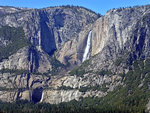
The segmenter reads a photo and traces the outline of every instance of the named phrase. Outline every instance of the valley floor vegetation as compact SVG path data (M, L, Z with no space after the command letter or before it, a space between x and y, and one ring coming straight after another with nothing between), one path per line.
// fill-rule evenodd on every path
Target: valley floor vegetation
M80 98L80 101L73 100L69 102L65 103L61 103L56 105L53 104L41 103L34 104L33 102L29 102L26 100L19 100L15 102L11 103L4 102L0 102L0 112L5 113L56 113L146 113L146 105L148 102L149 97L150 93L150 85L149 87L150 79L150 60L135 60L131 66L131 70L126 74L120 74L121 77L122 75L122 81L123 81L125 85L123 86L119 86L113 91L108 93L105 97L101 98L92 97L84 98Z

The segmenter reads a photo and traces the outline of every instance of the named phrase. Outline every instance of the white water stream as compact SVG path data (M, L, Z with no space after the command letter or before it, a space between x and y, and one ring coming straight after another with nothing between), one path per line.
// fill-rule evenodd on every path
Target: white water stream
M88 35L87 43L86 46L83 56L82 62L83 62L88 59L89 59L89 56L90 52L89 54L90 50L91 40L91 36L92 32L91 30Z
M44 94L44 92L42 92L42 96L40 102L43 102Z

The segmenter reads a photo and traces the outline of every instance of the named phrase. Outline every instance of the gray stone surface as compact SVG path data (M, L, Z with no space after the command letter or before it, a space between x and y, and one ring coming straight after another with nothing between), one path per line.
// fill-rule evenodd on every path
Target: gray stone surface
M122 54L125 58L134 59L149 57L150 51L150 24L149 20L150 16L150 5L142 6L143 7L113 9L109 11L103 16L98 19L98 15L83 8L75 7L72 8L68 7L57 7L41 9L12 9L10 8L3 12L3 16L0 17L0 26L8 25L10 26L17 27L22 26L25 32L26 37L33 45L33 47L25 47L19 50L8 58L0 62L0 69L9 69L28 70L30 74L0 73L0 100L10 102L20 99L26 99L30 101L56 104L73 100L80 100L80 97L104 97L109 91L113 91L118 85L125 85L122 81L122 77L118 75L123 72L126 73L130 70L124 67L123 63L118 66L114 65L115 60L119 58ZM47 72L52 70L51 57L53 55L62 63L67 64L68 62L72 65L80 65L81 63L89 31L92 31L90 54L90 59L79 68L84 68L85 73L81 76L75 75L72 76L64 72L57 75L48 74L46 77L43 73ZM105 74L101 75L97 73L102 69L103 69L113 72L110 74ZM9 42L1 37L0 40L0 45L6 46ZM100 87L105 86L106 91L91 89L96 86ZM83 88L90 88L84 92L80 91ZM0 7L0 13L2 13L2 7ZM149 102L147 107L149 111ZM40 72L32 74L34 72Z

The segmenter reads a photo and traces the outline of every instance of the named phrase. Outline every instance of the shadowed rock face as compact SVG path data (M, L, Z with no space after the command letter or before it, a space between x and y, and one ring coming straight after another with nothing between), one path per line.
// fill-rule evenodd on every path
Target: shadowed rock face
M149 58L150 52L150 9L150 5L146 6L131 8L121 8L108 11L106 14L98 19L98 16L94 13L79 7L67 8L69 7L58 7L41 9L39 10L31 9L27 11L16 13L14 12L11 16L7 15L0 17L0 26L7 25L16 27L21 26L23 27L26 37L31 42L32 46L22 48L8 58L0 62L0 69L6 68L7 69L16 69L20 70L22 69L29 70L30 73L26 74L20 74L5 72L7 73L0 73L0 86L5 89L0 90L0 100L10 102L12 102L18 99L26 99L35 103L42 102L56 104L73 100L80 100L80 97L104 97L109 91L113 91L118 86L126 86L123 82L124 78L120 75L126 73L131 69L123 65L126 65L122 63L116 67L115 62L121 55L126 57L125 62L133 63L132 60ZM73 74L64 72L58 75L50 76L53 74L49 73L54 68L53 63L56 67L62 63L66 64L70 63L73 65L79 65L81 63L86 46L88 35L91 30L91 42L88 51L90 57L88 61L83 63L80 67L72 71ZM60 62L50 62L58 59ZM8 91L9 87L13 89L12 91ZM1 45L5 43L1 41ZM53 55L56 57L52 59Z
M40 101L42 97L43 88L37 88L33 90L32 95L32 101L35 103L41 102Z
M42 10L39 14L40 18L41 33L41 44L42 50L43 50L51 56L52 55L53 55L56 49L56 44L54 34L53 28L49 27L47 23L50 23L48 18L45 12L43 11Z
M29 9L11 8L5 7L6 9L8 8L7 12L4 9L4 16L0 16L0 27L5 26L19 27L23 27L24 33L25 31L25 36L31 43L34 48L34 52L31 52L32 48L29 48L29 52L34 54L32 54L32 56L29 61L25 61L27 65L22 67L18 66L16 67L19 69L26 69L25 67L31 68L30 70L33 72L40 72L41 69L43 74L43 72L46 72L52 70L49 68L44 71L43 69L46 67L51 67L50 57L55 54L56 59L60 61L61 63L65 64L69 63L72 65L76 64L76 65L80 64L82 59L76 56L79 56L76 54L84 54L82 53L78 53L78 48L84 43L78 43L85 39L88 32L87 32L82 35L79 36L80 32L84 30L86 31L87 28L84 26L90 26L88 29L92 27L92 24L99 16L95 13L84 8L76 7L54 7L42 9ZM41 55L47 58L46 62L41 56L40 58ZM10 11L11 15L7 13L5 13ZM22 57L27 56L23 54L22 53ZM43 61L37 61L41 59L43 59ZM30 53L28 57L31 57ZM45 66L44 68L43 66L43 62ZM8 65L7 68L11 68ZM7 43L3 41L2 43ZM83 49L85 48L81 48L79 49ZM2 9L1 12L3 11Z
M140 19L136 24L131 36L131 39L129 44L132 44L129 46L130 51L132 51L131 56L136 59L141 58L143 59L149 57L150 53L150 37L149 39L150 35L150 13L146 14L142 17Z
M39 64L39 57L37 51L32 47L30 48L29 49L29 54L28 59L30 63L31 61L30 66L29 68L31 73L34 72L36 72L38 70Z

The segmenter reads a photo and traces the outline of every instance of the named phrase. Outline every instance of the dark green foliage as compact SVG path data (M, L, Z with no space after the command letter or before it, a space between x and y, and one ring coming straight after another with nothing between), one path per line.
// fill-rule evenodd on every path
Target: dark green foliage
M46 73L41 73L37 72L39 73L35 72L34 74L46 75L46 76L50 74L53 76L54 75L59 75L59 73L63 74L61 72L65 70L67 70L68 66L69 68L71 64L69 63L68 63L65 65L56 59L55 55L54 55L50 57L50 61L52 66L52 70L50 70Z
M59 90L72 90L74 88L67 86L62 86L57 89Z
M126 60L124 58L120 57L121 58L116 59L115 63L114 61L115 66L119 66L121 63L125 63Z
M12 91L19 91L17 90L22 91L23 91L28 89L29 91L29 88L21 88L15 87L17 88L12 88L0 87L0 91L9 91L7 92ZM33 89L31 88L30 88L31 91ZM13 82L11 80L8 81Z
M128 50L124 50L119 52L119 57L118 55L116 60L115 58L114 65L116 66L120 66L122 64L128 64L128 61L129 57L128 59L130 52Z
M123 74L123 76L126 78L122 81L126 84L123 88L123 86L118 86L114 91L110 92L103 98L91 98L81 99L83 100L79 103L81 104L81 102L84 107L87 106L89 108L93 106L94 110L96 110L98 112L102 111L100 112L118 113L132 113L130 112L137 113L145 113L146 105L148 102L149 97L150 93L150 87L149 89L150 79L150 60L149 59L145 60L145 62L141 60L134 61L133 64L133 70L130 70L127 74ZM86 91L90 89L86 87L85 87L80 91ZM140 84L143 83L143 85Z
M51 63L53 67L52 67L54 70L58 67L64 67L66 65L63 64L54 57L56 56L52 56L51 59Z
M117 113L118 110L109 110L111 111L104 109L100 109L96 107L93 107L94 102L97 107L98 102L99 104L99 99L97 98L87 98L83 100L80 101L82 102L78 102L74 100L70 102L66 103L62 103L57 105L46 104L46 103L35 104L31 102L29 102L26 100L17 101L12 103L0 102L0 112L15 113L46 113Z
M0 91L13 91L17 89L12 88L0 87Z
M133 66L133 70L130 70L125 76L124 83L126 84L124 87L120 86L113 91L108 93L104 98L94 98L90 97L86 98L80 98L80 102L79 100L78 102L74 100L70 102L66 103L62 103L57 105L46 104L44 103L36 104L31 103L33 102L22 101L18 101L11 104L9 103L0 102L0 110L1 112L14 113L18 112L21 113L21 112L28 113L74 113L82 113L80 112L87 113L132 113L130 112L137 113L145 113L145 106L148 102L148 97L149 99L150 92L148 84L150 83L150 69L149 64L150 66L150 60L146 60L145 63L142 61L134 61ZM86 91L90 88L86 87L85 87L81 89L83 90L81 91ZM138 86L142 83L140 82L143 81L143 85L140 87ZM99 88L98 86L96 89Z
M12 69L3 69L1 70L0 71L2 73L12 73L13 74L14 73L16 75L25 74L29 73L28 70L22 70L24 69L20 70L14 69L16 70Z
M49 71L49 73L53 74L51 75L56 75L57 73L61 72L62 68L66 68L68 66L66 66L59 61L57 60L55 56L52 56L51 59L52 71Z
M84 73L85 75L85 70L81 67L76 67L76 68L72 70L69 74L71 75L75 75L82 76Z
M4 41L5 40L9 41L9 44L5 46L0 46L0 61L2 61L2 59L6 59L7 58L18 50L23 47L28 46L30 45L27 39L25 39L25 37L24 33L23 28L19 27L17 28L6 26L4 26L0 28L0 39L1 37Z
M90 64L90 60L85 60L87 61L83 62L81 66L75 68L68 74L73 75L81 76L88 72L89 72L91 71L86 71L85 68L87 66Z
M112 92L108 93L108 95L104 97L100 103L101 108L105 108L105 106L108 106L109 109L109 107L112 109L119 109L127 112L133 112L137 113L137 112L141 113L145 111L146 107L145 107L148 102L149 97L150 93L150 90L148 89L148 85L150 82L150 76L149 71L150 73L150 68L148 65L150 64L150 60L146 60L145 62L140 60L136 60L138 61L134 61L133 66L133 70L130 70L125 76L124 83L126 84L125 87L120 86L115 90ZM140 85L142 82L143 80L143 85L140 86Z
M78 90L81 92L85 92L91 89L89 88L91 87L82 87Z
M101 70L96 73L103 76L106 75L111 75L113 73L109 70Z
M149 72L150 72L150 60L145 60L145 63L144 70L143 70L145 74Z

